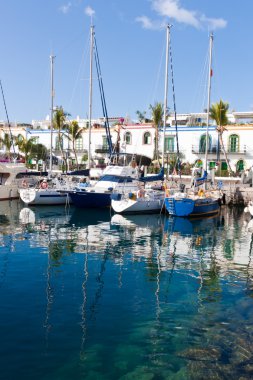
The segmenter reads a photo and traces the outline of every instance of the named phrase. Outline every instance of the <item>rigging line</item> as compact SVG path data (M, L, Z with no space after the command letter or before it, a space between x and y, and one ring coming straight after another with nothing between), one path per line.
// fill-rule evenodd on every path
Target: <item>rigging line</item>
M202 75L198 76L199 80L194 82L198 82L197 87L196 89L195 87L195 93L192 99L190 107L190 111L191 110L197 109L194 107L200 107L202 111L205 107L206 101L206 80L208 68L208 60L209 62L208 54L208 50L207 50L205 59L204 64L202 67L201 74ZM199 103L199 99L201 96L201 106Z
M177 154L177 160L176 160L174 169L177 167L179 174L179 175L181 179L181 174L180 159L179 154L180 154L179 150L178 131L177 118L176 101L175 94L174 77L173 64L172 53L171 44L170 42L169 53L170 58L171 76L173 101L173 105L175 122L176 136Z
M2 93L3 101L5 109L7 120L9 131L11 144L13 148L14 155L16 155L15 150L14 142L13 137L11 130L10 121L9 123L9 118L6 105L3 89L2 85L2 81L0 80L1 91Z
M150 94L149 97L151 99L151 103L152 105L155 101L156 96L158 87L159 79L160 77L161 79L161 75L162 63L164 59L165 51L165 44L163 44L163 48L162 51L159 65L157 75L153 88L151 92L153 92L153 95Z
M70 109L71 105L72 105L78 82L78 80L80 76L81 70L83 66L85 67L87 60L87 58L85 63L85 58L89 57L88 56L89 41L89 37L88 35L86 42L85 47L83 51L80 64L77 75L75 82L74 87L72 91L71 97L69 102L68 109Z
M110 160L112 154L114 150L112 146L112 141L110 131L108 116L104 93L102 77L101 70L98 53L96 39L94 34L94 40L95 56L95 60L99 85L101 99L104 118L104 123L106 131L107 139L109 147Z

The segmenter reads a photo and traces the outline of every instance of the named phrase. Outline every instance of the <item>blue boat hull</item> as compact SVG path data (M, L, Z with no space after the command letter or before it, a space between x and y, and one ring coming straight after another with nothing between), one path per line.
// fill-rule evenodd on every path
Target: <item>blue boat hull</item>
M185 217L189 216L193 217L202 216L206 216L215 214L219 212L220 207L218 199L208 198L202 198L204 199L199 198L195 200L188 198L176 199L168 196L165 200L165 205L166 209L170 215Z
M111 193L85 192L87 191L81 192L75 192L69 193L70 198L73 204L78 207L85 208L103 208L110 207L111 203Z

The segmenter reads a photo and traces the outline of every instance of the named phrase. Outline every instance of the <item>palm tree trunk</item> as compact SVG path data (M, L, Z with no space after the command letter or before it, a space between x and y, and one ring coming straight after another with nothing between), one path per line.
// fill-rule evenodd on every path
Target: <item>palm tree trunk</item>
M73 146L72 147L74 154L76 162L76 167L78 171L79 168L78 162L77 155L75 147L75 142L73 139Z
M67 173L67 161L65 157L64 157L62 145L61 134L59 130L58 134L59 146L61 154L62 161L64 162L65 170Z

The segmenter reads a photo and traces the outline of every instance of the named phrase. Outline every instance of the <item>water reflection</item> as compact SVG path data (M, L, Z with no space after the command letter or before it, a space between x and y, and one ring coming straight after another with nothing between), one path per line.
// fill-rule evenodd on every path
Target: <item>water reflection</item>
M53 208L40 207L26 208L18 203L3 203L0 221L0 234L2 243L0 249L0 296L4 307L0 317L1 335L5 346L0 350L4 363L2 370L3 378L70 379L198 379L253 378L253 344L252 289L253 270L252 261L253 238L250 229L251 220L245 218L243 210L224 208L219 216L203 220L191 220L160 215L130 216L110 215L110 211L82 210L60 206ZM25 347L21 355L18 349L21 345ZM31 359L34 364L34 372L30 367Z

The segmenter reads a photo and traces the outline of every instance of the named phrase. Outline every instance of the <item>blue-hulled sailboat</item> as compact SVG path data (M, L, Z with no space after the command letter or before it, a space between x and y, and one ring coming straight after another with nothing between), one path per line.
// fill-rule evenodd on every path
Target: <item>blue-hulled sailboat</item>
M206 135L205 165L205 169L202 177L195 179L194 184L193 192L192 194L181 192L177 192L174 194L166 196L164 201L167 212L171 215L182 217L196 217L213 215L218 213L220 209L220 198L216 194L212 196L212 192L207 192L205 191L208 180L207 175L207 163L208 141L209 110L210 108L210 100L212 57L213 33L210 36L210 50L208 92L207 122Z

